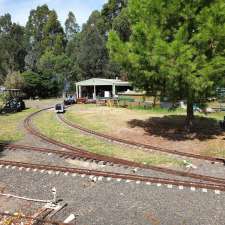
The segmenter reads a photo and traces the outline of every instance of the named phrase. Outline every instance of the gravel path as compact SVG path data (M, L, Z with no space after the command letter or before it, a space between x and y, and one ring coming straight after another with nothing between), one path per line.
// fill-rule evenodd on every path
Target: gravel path
M51 165L55 165L64 167L69 167L82 168L96 170L112 172L125 173L130 174L135 174L145 176L168 178L182 180L190 180L197 181L199 180L177 176L172 175L163 173L148 169L138 169L134 172L134 168L116 165L112 166L108 164L104 165L103 163L97 163L90 161L85 161L76 159L76 160L62 158L54 154L48 154L36 152L29 152L21 150L13 151L6 150L1 153L0 158L2 160L16 161L28 163L40 164Z
M225 199L225 193L221 193L220 195L216 195L211 191L204 193L197 190L193 193L190 189L178 190L177 188L169 189L164 186L158 187L154 185L149 186L145 184L118 182L116 180L108 181L102 181L95 183L91 182L86 178L58 175L50 175L31 172L17 171L15 177L15 170L0 169L0 176L1 182L5 184L7 191L16 194L29 197L33 197L43 199L51 199L51 188L55 186L57 189L58 197L69 204L66 208L57 215L54 219L63 220L71 213L79 214L77 224L102 225L108 224L117 225L145 225L150 224L154 225L158 224L167 225L223 225L225 220L225 213L224 209Z

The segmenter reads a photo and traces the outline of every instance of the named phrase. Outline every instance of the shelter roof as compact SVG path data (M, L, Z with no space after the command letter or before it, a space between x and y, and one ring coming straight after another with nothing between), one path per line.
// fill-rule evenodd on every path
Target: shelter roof
M82 81L76 83L76 85L81 86L114 86L112 85L119 86L131 86L131 83L126 81L124 81L117 79L107 79L97 78L94 78L90 79Z

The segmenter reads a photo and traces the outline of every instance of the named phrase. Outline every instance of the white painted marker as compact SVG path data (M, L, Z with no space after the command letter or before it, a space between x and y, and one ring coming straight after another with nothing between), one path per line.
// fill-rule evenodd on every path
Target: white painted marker
M73 214L71 214L71 215L67 217L64 221L64 223L70 223L75 219L75 215Z
M215 190L215 194L220 194L220 190Z
M195 187L191 187L191 191L195 191L197 189Z

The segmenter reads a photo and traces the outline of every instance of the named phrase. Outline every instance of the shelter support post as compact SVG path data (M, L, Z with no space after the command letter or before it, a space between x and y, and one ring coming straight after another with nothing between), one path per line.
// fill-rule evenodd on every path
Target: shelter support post
M93 99L96 100L96 86L94 84L94 88Z
M76 98L79 98L78 93L78 85L76 85Z
M78 86L78 98L80 98L82 97L81 94L82 96L81 91L81 86Z
M115 98L116 94L116 89L115 84L113 84L112 89L112 94L113 96L111 97Z

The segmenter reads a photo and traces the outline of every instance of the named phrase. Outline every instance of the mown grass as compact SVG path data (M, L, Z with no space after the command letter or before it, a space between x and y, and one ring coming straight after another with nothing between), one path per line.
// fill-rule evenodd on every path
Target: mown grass
M150 108L145 108L140 106L134 107L136 106L127 107L130 108L128 109L140 111L151 114L158 114L159 116L170 115L186 115L186 110L181 108L177 108L173 110L169 110L165 108L158 107ZM201 117L212 118L216 119L217 120L222 120L225 115L225 112L218 112L205 114L203 113L199 113L198 112L194 113L194 114Z
M94 115L95 119L88 117L87 116L76 113L73 111L68 111L65 116L65 118L72 122L79 124L81 126L86 127L93 130L103 132L107 131L107 128L105 122L100 120L99 117L101 118L101 115Z
M30 114L36 110L32 109L26 109L25 111L9 114L0 114L0 142L14 142L20 140L24 137L24 133L21 128L23 120Z
M170 109L162 108L159 106L148 108L143 107L145 106L129 106L128 109L132 110L141 111L145 113L158 114L162 116L165 115L181 115L185 114L185 110L181 108Z
M94 137L87 136L82 134L75 130L67 127L57 120L55 114L52 112L46 112L41 114L33 120L34 125L43 133L49 137L53 138L59 141L78 147L86 149L89 151L103 155L112 156L133 161L142 163L144 162L148 164L155 165L159 165L174 166L178 167L183 165L183 161L175 159L171 157L158 153L148 153L138 150L124 148L107 143L104 142Z
M138 119L145 119L153 117L157 117L162 118L166 116L186 116L185 110L181 109L177 109L172 111L158 107L150 109L145 109L137 108L132 110L128 109L120 109L113 108L107 113L102 113L100 109L95 111L95 107L97 110L97 106L93 105L76 105L67 112L65 116L67 119L80 125L96 131L105 132L110 132L113 128L108 125L109 120L112 125L114 125L113 120L115 120L115 124L121 123L123 119L120 122L118 119L120 114L123 118L125 114L131 114ZM205 121L204 118L214 119L218 121L224 119L225 113L223 112L217 112L215 113L204 114L202 113L195 113L196 120L201 121ZM114 113L117 109L119 112ZM106 108L103 108L103 112Z
M65 118L72 122L76 123L82 126L96 131L110 133L118 131L123 127L127 126L126 122L132 113L132 117L145 121L149 118L164 118L173 115L174 112L169 112L165 109L145 110L140 110L118 109L112 108L111 110L105 107L99 108L95 110L95 105L90 106L88 105L76 105L69 110L65 115ZM222 134L218 137L216 135L217 131L216 133L211 135L210 139L205 139L206 144L201 147L200 153L203 155L207 155L221 157L225 157L225 149L224 138ZM208 130L214 128L219 127L218 120L222 120L225 114L224 112L219 112L206 115L199 113L195 113L196 117L195 122L198 122L199 127L200 131L199 136L202 132L207 134ZM179 114L184 117L186 113L182 112L176 111L177 115L174 116L174 123L172 117L171 118L171 122L175 124L176 120L175 119ZM211 118L215 119L213 127L211 127L212 123ZM193 146L198 145L193 139ZM154 126L155 129L160 129L158 126ZM198 141L198 133L195 134ZM209 120L204 119L209 117Z

